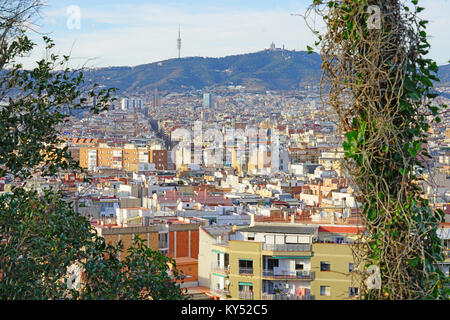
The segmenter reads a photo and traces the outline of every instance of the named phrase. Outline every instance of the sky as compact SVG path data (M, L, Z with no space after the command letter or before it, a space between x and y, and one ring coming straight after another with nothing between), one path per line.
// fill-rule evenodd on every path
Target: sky
M314 44L315 40L303 17L290 15L294 13L303 14L312 0L185 0L181 1L171 0L45 0L45 5L36 19L36 31L29 35L39 44L43 35L47 35L55 41L58 54L70 54L72 66L102 67L115 66L134 66L178 57L177 47L178 27L181 27L182 48L181 53L182 57L200 56L207 57L218 57L259 51L269 47L272 41L279 47L283 45L290 50L306 50L306 46ZM419 3L425 7L422 17L431 21L428 30L432 47L429 57L437 61L440 65L448 63L450 59L450 37L449 32L450 0L420 0ZM25 59L24 66L32 66L32 62L42 57L44 48L40 45L31 56Z

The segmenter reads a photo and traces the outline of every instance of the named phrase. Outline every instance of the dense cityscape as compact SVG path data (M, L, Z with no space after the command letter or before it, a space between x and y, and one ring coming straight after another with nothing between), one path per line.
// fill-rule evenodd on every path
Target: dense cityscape
M185 276L182 286L199 299L255 299L276 300L351 299L358 296L358 287L352 282L353 262L350 246L361 229L359 204L353 193L353 187L340 166L343 155L341 136L330 108L322 105L317 87L307 87L294 92L248 92L244 87L228 86L205 92L197 91L161 96L156 89L154 96L120 97L111 110L95 115L73 117L59 130L70 153L92 179L90 183L83 182L83 175L65 174L50 180L36 178L33 183L38 189L60 185L76 203L77 211L88 218L104 238L111 242L121 240L126 247L131 245L133 234L149 240L149 246L174 258ZM449 152L450 134L448 116L438 125L431 128L428 149L433 156L428 172L434 183L426 186L426 194L435 207L442 208L447 215L440 234L448 249L450 218L450 156ZM0 190L6 193L15 183L2 178ZM176 133L182 129L194 136L193 142ZM448 276L450 263L448 257L442 267ZM236 140L247 133L245 141L239 145Z
M179 88L173 91L155 86L145 90L127 89L125 93L118 90L109 109L96 113L86 110L72 114L57 127L60 142L59 148L67 151L83 170L78 172L63 170L50 178L35 172L26 186L41 193L51 189L64 191L64 201L72 204L75 212L86 218L107 244L123 243L118 259L126 259L137 235L149 248L173 259L182 275L177 282L189 298L195 300L355 300L360 298L359 272L351 247L364 231L362 215L362 201L344 165L345 151L343 147L344 135L333 107L328 104L328 93L323 91L318 83L303 83L293 90L273 90L246 83L229 83L201 88ZM433 122L430 115L426 149L432 158L422 161L423 171L418 172L424 197L433 209L440 209L446 214L437 231L444 250L444 260L438 266L447 278L450 274L450 117L444 112L439 122ZM25 182L11 175L0 176L0 195L12 194L15 188L23 186ZM450 86L443 84L435 88L440 95L432 104L450 104ZM284 46L279 48L273 42L260 51L268 55L290 55ZM74 268L69 286L78 289L83 285L83 270ZM180 60L181 39L179 33L177 43ZM96 105L95 99L90 98L89 104Z

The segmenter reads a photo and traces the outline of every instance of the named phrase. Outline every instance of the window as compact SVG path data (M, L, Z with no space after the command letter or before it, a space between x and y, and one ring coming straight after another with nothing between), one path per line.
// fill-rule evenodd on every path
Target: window
M295 265L295 269L298 270L304 270L304 266L303 263L296 263Z
M356 287L349 287L349 297L357 297L359 293L359 289Z
M168 248L168 233L161 233L158 235L159 241L159 249L163 249Z
M249 300L253 300L253 284L249 283L239 283L238 285L239 291L239 299Z
M330 263L326 262L320 262L320 271L329 271L331 270L331 266Z
M273 270L274 267L279 267L279 261L278 259L274 259L270 258L267 260L268 268L269 270Z
M330 287L328 286L320 286L320 295L323 296L330 296Z
M299 243L298 238L297 236L286 236L286 243L292 243L294 244Z
M354 268L354 264L353 263L349 263L349 272L353 272Z
M335 243L342 244L344 243L344 237L337 236L336 238L335 236Z
M255 234L253 233L248 233L247 235L247 239L248 241L252 241L255 240Z
M266 235L265 238L265 242L268 244L274 244L275 242L275 237L272 235Z
M239 274L248 274L252 275L253 273L253 261L251 260L239 260Z
M247 284L239 284L239 291L242 292L253 292L253 285Z

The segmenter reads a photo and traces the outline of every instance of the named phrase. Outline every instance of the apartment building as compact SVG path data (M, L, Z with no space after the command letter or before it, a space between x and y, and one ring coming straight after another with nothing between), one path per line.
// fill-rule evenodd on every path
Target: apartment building
M200 226L207 224L206 220L195 218L173 217L152 217L148 215L149 219L144 219L140 225L134 224L130 224L120 225L115 223L105 224L103 220L93 221L92 223L100 236L104 237L107 242L116 243L121 240L124 244L124 253L130 247L136 235L147 241L149 247L154 250L158 250L173 258L186 257L198 258L198 234ZM139 211L138 208L120 209L128 212ZM141 214L135 212L134 216L140 219L144 218L145 214ZM148 210L144 208L139 208L143 211Z
M198 286L198 264L199 242L199 227L208 223L202 219L177 217L157 217L143 221L147 221L139 225L130 225L124 226L116 224L105 224L103 220L91 222L97 231L98 235L103 237L107 243L112 244L122 241L123 249L119 254L119 259L124 259L128 254L127 250L131 247L136 236L146 241L147 246L152 250L161 252L169 257L174 259L177 265L177 269L184 274L184 280L183 287ZM137 214L136 217L142 217Z
M311 294L318 300L345 300L357 298L359 294L357 268L354 261L350 245L355 241L358 233L361 229L357 226L335 225L320 225L318 231L318 236L312 245L313 256L311 260L311 269L315 275L315 279L311 284Z
M318 163L321 154L321 150L320 148L312 147L305 148L299 147L289 147L288 150L290 163L294 164L303 163Z
M79 150L79 157L80 167L92 170L96 167L102 167L137 172L139 163L154 163L156 170L168 170L168 154L167 150L151 150L145 147L137 147L134 145L127 144L122 147L117 147L109 146L106 144L100 144L96 147L81 147Z
M149 162L155 164L156 170L168 170L168 151L166 150L150 150L149 153Z
M225 225L219 226L204 226L199 228L199 251L198 258L201 262L198 266L198 277L200 286L209 287L216 296L225 296L230 293L225 292L226 283L225 282L228 274L225 266L229 265L228 261L224 261L225 257L222 250L217 253L218 249L212 249L212 245L215 244L229 241L233 236L235 234L233 226ZM210 282L213 277L216 281ZM221 258L223 262L219 262ZM217 254L223 254L220 256Z
M210 251L209 255L204 253L207 249L202 247L201 265L210 266L210 283L211 293L221 299L264 300L341 300L352 299L358 296L359 292L350 245L354 240L359 230L357 226L325 225L315 224L272 222L254 222L249 227L237 228L233 238L217 238L209 244Z
M213 294L233 299L256 300L302 300L311 299L311 282L314 278L314 274L311 270L312 240L317 234L318 226L310 226L300 225L292 226L288 224L269 224L265 223L237 229L236 240L213 244L211 251L216 254L216 259L212 262L211 283L211 290Z

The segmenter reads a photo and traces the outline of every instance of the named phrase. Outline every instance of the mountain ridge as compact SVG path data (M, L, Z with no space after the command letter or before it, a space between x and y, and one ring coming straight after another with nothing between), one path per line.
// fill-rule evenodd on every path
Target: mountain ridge
M243 54L233 55L218 58L200 57L190 57L170 59L131 67L125 66L90 69L84 71L87 81L98 83L107 87L115 87L119 89L121 94L152 94L156 88L161 92L180 92L190 90L199 90L230 85L243 86L250 90L276 90L280 91L297 90L300 86L311 85L318 85L321 77L321 63L320 55L316 53L309 54L305 51L294 51L275 49ZM439 76L442 84L450 83L450 65L440 66Z

